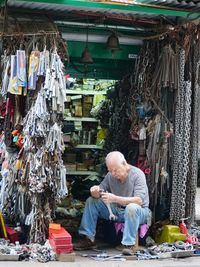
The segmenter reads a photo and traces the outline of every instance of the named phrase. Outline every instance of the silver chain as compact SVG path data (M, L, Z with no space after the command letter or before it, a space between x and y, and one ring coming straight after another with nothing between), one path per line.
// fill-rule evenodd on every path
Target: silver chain
M183 83L184 68L185 54L183 50L180 53L180 72L179 74L182 79L180 79L180 83L178 88L176 105L175 114L175 121L174 136L175 134L174 143L174 151L173 156L174 154L173 163L173 169L172 190L171 200L170 213L170 219L173 220L176 216L176 195L179 199L180 196L178 195L179 191L179 182L178 178L179 174L179 164L181 156L180 145L181 142L182 144L182 136L179 132L181 127L181 91Z
M174 150L173 169L172 188L172 192L170 212L170 219L177 223L178 223L181 218L185 217L186 187L189 168L190 144L190 136L191 114L191 82L184 82L185 51L182 48L180 51L180 74L179 72L180 79L179 88L177 94L177 99L175 115L175 127Z
M197 153L198 143L198 132L199 134L198 125L198 116L200 99L200 87L198 83L200 63L196 61L197 56L194 56L194 61L196 66L195 73L195 84L193 88L193 95L192 97L191 82L184 81L185 51L181 49L180 54L180 71L179 75L180 81L177 95L177 99L175 115L175 129L173 161L173 169L172 192L170 212L170 219L177 223L184 217L190 217L190 222L194 222L195 206L195 201L197 177L198 157ZM191 105L193 109L191 112Z
M181 198L181 202L180 209L178 209L180 212L180 216L178 219L184 218L185 217L186 197L187 193L186 188L187 179L189 170L189 166L190 146L190 134L191 114L191 82L186 81L188 82L185 82L185 95L184 103L183 108L184 106L183 121L183 133L182 131L183 136L182 151L183 159L181 163L182 167L182 177L178 178L180 179L180 183L182 188L180 188Z
M200 64L200 60L197 64L195 71L195 84L194 88L193 105L193 117L191 131L191 153L190 166L190 170L188 178L187 190L186 209L186 217L190 217L190 221L191 223L194 221L195 217L195 207L196 187L197 183L198 157L198 120L199 108L200 98L199 100L200 94L200 87L198 83ZM200 58L195 56L194 61L196 58Z

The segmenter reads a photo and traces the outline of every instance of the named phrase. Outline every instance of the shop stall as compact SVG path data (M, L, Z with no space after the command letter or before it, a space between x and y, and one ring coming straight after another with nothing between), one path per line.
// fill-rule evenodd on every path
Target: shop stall
M195 200L198 172L199 122L200 40L199 16L200 4L194 1L136 1L82 1L77 0L63 1L1 1L2 16L0 22L1 35L0 40L1 69L0 106L0 141L1 177L0 207L6 226L13 228L18 236L14 241L30 245L41 244L31 249L36 249L39 255L46 240L50 240L49 254L42 261L54 259L54 254L51 254L50 247L59 255L61 251L54 246L57 241L54 235L56 231L61 231L65 237L69 237L70 249L63 248L62 252L72 252L71 237L76 238L85 201L89 195L90 186L100 183L107 171L104 160L107 153L117 150L123 153L128 163L138 167L145 173L150 194L150 207L152 211L152 227L149 244L155 239L158 243L166 241L165 237L158 235L158 228L164 224L177 226L186 217L188 226L195 222ZM180 233L182 240L190 240L190 244L197 243L198 231ZM105 237L105 226L100 221L97 234L100 239Z

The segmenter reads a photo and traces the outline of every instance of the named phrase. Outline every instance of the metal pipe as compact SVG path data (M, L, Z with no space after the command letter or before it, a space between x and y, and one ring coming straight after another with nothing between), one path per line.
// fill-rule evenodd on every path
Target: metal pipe
M132 27L109 25L89 23L73 22L66 21L62 21L58 20L60 21L54 21L55 24L60 25L65 25L75 27L79 27L88 28L86 27L97 28L107 30L111 29L118 30L137 31L135 30L142 31L146 31L142 28L138 27Z
M86 34L68 33L62 33L62 37L67 41L80 41L85 42L86 40ZM143 42L142 39L135 38L131 37L118 37L119 39L120 44L131 45L142 45ZM90 34L88 37L88 42L105 43L106 43L107 39L110 36L108 35L100 35Z
M42 32L32 33L28 33L18 32L10 34L4 33L5 32L0 32L0 36L3 37L8 37L23 36L41 36L50 35L54 35L59 36L59 32L54 31L50 31L46 32L47 31L40 31Z

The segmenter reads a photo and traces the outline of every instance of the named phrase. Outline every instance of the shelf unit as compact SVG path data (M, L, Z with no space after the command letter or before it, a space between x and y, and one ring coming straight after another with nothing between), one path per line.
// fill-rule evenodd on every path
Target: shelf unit
M66 90L66 94L81 95L105 95L108 93L105 91L101 91L85 90L68 90L70 89Z
M98 120L94 118L88 117L64 117L64 120L69 121L78 121L93 122L98 122Z
M82 176L87 175L98 175L98 173L94 171L67 171L66 174L69 175L84 175Z
M103 146L99 145L91 145L83 144L79 144L77 145L73 148L82 149L103 149Z
M75 90L76 89L71 90L70 89L66 90L66 95L69 96L79 95L84 96L107 95L107 91L105 90L98 91L92 90L83 90L79 89ZM91 117L80 117L66 116L68 115L64 116L64 121L79 122L83 122L87 123L92 122L96 123L96 126L93 127L98 127L99 120L95 118ZM99 150L103 149L103 146L101 145L92 144L88 144L85 142L86 144L79 144L71 148L72 147L68 146L77 153L78 149L85 149L92 150L94 149ZM98 172L89 170L85 171L74 170L74 171L67 170L66 176L81 176L98 175ZM67 145L66 143L66 147L68 147ZM101 153L100 151L97 153Z

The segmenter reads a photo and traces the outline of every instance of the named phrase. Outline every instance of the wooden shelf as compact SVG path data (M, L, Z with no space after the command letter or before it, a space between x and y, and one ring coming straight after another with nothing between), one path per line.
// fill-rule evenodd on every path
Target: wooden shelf
M98 173L94 171L68 171L67 170L66 175L84 175L82 176L87 175L98 175Z
M96 149L102 149L103 147L102 146L94 145L80 144L74 147L77 148L82 148L85 149L83 148Z
M67 95L68 94L79 95L106 95L107 91L101 91L85 90L68 90L70 89L66 90Z
M94 118L90 117L64 117L64 120L69 121L79 121L94 122L98 122L98 120Z
M83 149L85 148L88 149L86 148L91 149L103 149L103 146L92 145L88 145L80 144L79 145L72 147L73 149L78 148L82 148ZM66 146L66 147L70 147L71 148L71 146L67 145Z

